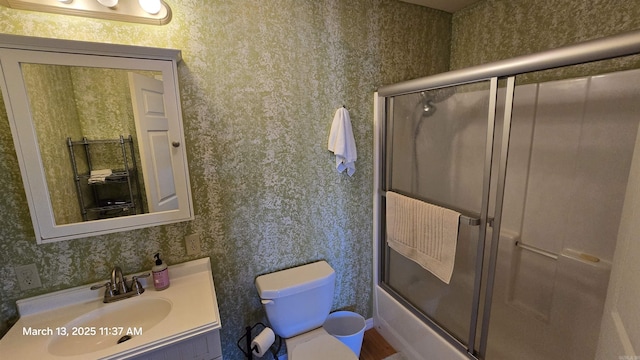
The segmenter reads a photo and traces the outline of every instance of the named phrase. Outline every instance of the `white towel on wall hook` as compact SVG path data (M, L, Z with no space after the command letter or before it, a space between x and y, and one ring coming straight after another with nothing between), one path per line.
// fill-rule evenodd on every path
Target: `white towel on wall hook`
M332 124L328 144L328 149L336 155L336 170L341 173L346 169L349 176L352 176L355 172L355 162L357 159L357 153L355 141L353 134L349 113L347 109L343 106L336 111Z

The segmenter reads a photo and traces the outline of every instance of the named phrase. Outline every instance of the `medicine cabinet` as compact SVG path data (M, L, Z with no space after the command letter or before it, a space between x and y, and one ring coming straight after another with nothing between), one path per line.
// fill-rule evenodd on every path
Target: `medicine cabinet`
M37 38L0 34L0 64L2 72L1 87L37 242L46 243L148 227L193 219L193 207L189 180L177 75L177 67L181 55L179 50ZM113 182L116 177L123 178L123 174L137 180L136 196L122 199L116 194L104 201L113 203L133 201L130 207L138 209L118 216L94 217L83 216L83 207L100 206L105 204L82 205L83 191L93 191L82 182ZM69 139L97 144L122 137L130 139L127 168L114 165L122 163L122 148L112 147L115 151L93 148L89 165L86 157L74 157L69 148ZM109 160L115 156L119 161Z

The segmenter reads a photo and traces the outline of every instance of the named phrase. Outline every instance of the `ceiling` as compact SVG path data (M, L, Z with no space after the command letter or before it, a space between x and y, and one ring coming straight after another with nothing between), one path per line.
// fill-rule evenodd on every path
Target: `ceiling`
M481 0L400 0L405 2L410 3L416 4L432 8L445 11L451 13L453 13L465 7L478 2Z

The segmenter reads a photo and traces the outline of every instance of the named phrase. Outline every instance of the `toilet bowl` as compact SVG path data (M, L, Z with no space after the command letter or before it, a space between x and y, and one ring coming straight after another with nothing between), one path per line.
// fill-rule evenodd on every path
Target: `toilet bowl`
M306 360L324 360L329 359L350 360L354 360L358 359L351 349L335 337L326 332L322 327L311 331L285 340L287 348L287 353L288 359L297 360L301 359Z
M258 276L255 283L269 322L274 332L285 340L287 350L288 360L313 360L317 359L354 360L358 359L355 353L346 345L322 328L324 322L328 316L332 306L335 281L335 272L325 260L313 263Z

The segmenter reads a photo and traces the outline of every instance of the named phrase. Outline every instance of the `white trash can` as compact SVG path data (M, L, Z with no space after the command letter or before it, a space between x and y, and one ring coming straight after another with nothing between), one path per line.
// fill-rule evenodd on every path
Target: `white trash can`
M330 314L323 325L323 328L331 335L332 335L346 345L359 357L366 325L364 317L356 313L347 311L338 311Z

